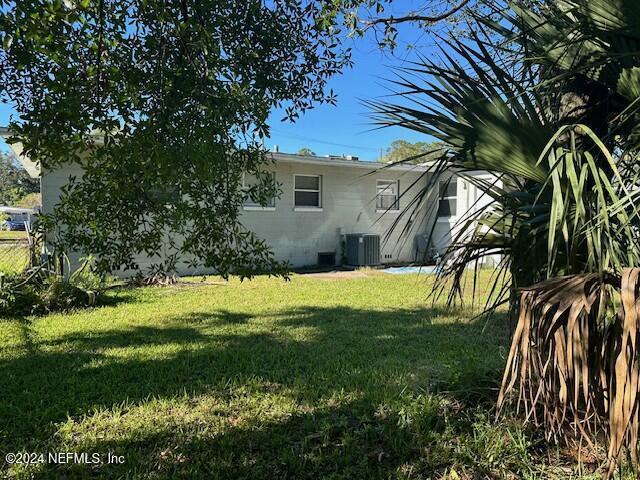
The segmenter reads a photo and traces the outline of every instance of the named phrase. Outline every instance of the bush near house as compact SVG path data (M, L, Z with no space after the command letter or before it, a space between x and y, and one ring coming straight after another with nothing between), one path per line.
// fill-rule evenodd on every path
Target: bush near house
M29 260L29 248L22 249L26 252L23 264L20 269L14 268L20 264L16 261L14 248L4 271L0 260L0 316L14 316L49 313L56 311L67 311L73 309L94 306L102 298L103 294L109 283L106 277L95 275L91 270L91 259L86 260L78 269L67 276L57 273L59 270L53 262L28 268Z

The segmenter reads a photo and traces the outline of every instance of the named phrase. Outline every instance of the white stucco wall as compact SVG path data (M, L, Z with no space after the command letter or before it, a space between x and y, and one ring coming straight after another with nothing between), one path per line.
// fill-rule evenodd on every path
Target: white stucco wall
M356 233L378 233L381 237L381 259L382 263L411 262L416 259L416 236L425 236L433 231L428 251L443 252L450 243L456 223L478 200L476 208L488 202L471 183L459 178L457 185L457 208L455 214L447 218L436 218L438 191L425 198L406 236L401 234L410 215L401 213L427 181L422 168L400 166L373 172L381 164L282 154L273 154L277 161L274 170L277 182L282 185L283 195L276 202L275 209L268 211L242 210L242 220L245 225L270 244L278 259L287 261L295 267L316 264L318 252L336 252L336 261L341 261L341 234ZM42 213L50 213L59 199L62 186L66 184L70 176L82 177L82 169L76 165L70 165L51 171L40 172L40 165L21 155L20 161L33 167L30 171L33 176L41 175L41 187L43 202ZM293 175L297 174L322 175L322 211L296 211L293 204ZM376 179L400 180L400 212L377 213L375 206ZM183 265L180 274L206 274L207 270L194 270ZM152 262L140 255L137 259L142 270ZM486 172L477 171L472 175L493 178ZM69 257L73 264L82 254L72 253ZM0 137L8 135L8 130L0 127ZM22 153L20 144L15 144L16 153ZM396 219L399 223L390 231Z
M399 168L376 171L380 164L369 164L353 166L322 160L315 163L304 163L300 160L283 158L274 167L276 182L280 184L283 193L275 203L275 209L270 211L243 211L242 218L243 224L271 245L278 259L287 261L296 267L316 264L318 252L335 252L339 262L341 254L341 235L352 233L372 233L381 235L381 259L382 263L412 262L416 259L415 235L427 233L430 226L427 209L422 207L407 235L400 235L409 218L408 213L402 213L422 187L428 184L424 169ZM297 210L294 205L294 174L311 175L320 175L322 179L322 207L319 211ZM376 211L376 183L378 179L400 181L400 210L384 212ZM393 223L399 220L398 225L392 229ZM391 237L384 241L389 232Z
M381 235L381 259L382 263L413 262L416 258L416 236L428 233L432 224L424 203L406 234L401 234L409 219L409 213L402 213L418 191L426 185L427 180L424 169L416 167L397 167L375 172L381 164L296 156L276 154L276 164L271 168L282 191L280 198L276 199L274 208L268 210L242 209L241 220L245 227L254 232L271 246L277 259L289 262L294 268L317 264L319 252L335 252L337 264L341 262L342 250L341 235L352 233L375 233ZM320 175L322 179L322 208L316 211L296 209L294 205L294 174ZM43 170L42 178L43 213L50 213L59 199L62 186L66 184L70 176L82 177L82 169L75 164L51 171ZM400 181L400 209L396 211L381 212L376 210L376 179ZM182 264L178 273L188 275L211 273L208 269L195 269ZM154 260L138 255L137 262L144 271ZM76 263L83 254L73 253L69 255L72 264ZM433 206L433 199L427 203Z
M436 217L432 239L432 243L434 248L437 253L442 254L450 244L453 239L458 233L461 226L458 222L464 218L468 218L467 213L471 211L477 211L485 208L492 201L490 197L482 193L475 185L464 178L456 176L457 182L456 196L457 202L456 214L448 217ZM466 172L466 176L472 175L474 177L481 178L489 182L496 182L496 177L488 172L480 171L474 172ZM500 257L496 255L485 259L489 263L497 263ZM442 175L441 180L446 180L450 175ZM503 185L499 180L496 185Z

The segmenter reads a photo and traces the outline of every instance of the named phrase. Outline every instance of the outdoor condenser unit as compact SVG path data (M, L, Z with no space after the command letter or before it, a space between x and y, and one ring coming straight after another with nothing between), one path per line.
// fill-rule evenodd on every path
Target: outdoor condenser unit
M380 264L380 236L375 234L346 234L346 264L356 266L374 266Z

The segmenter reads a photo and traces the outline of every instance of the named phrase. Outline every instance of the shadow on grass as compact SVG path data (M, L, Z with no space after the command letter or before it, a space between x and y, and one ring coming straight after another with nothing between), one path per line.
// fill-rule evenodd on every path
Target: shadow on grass
M215 312L193 312L179 317L180 320L188 324L192 323L215 324L247 324L255 315L243 312L231 312L227 310L220 310Z
M112 289L98 298L97 306L115 306L134 303L139 304L145 303L146 301L138 295L133 294L129 290L125 290L121 288Z
M252 315L232 312L191 313L172 319L168 328L143 326L103 332L75 333L50 340L39 340L26 328L23 339L26 354L0 362L0 439L0 451L31 450L51 440L60 421L126 402L209 393L225 395L231 383L235 388L259 379L303 405L351 392L360 400L330 410L294 416L285 421L261 427L234 429L213 440L191 439L174 449L177 456L161 469L189 478L190 465L205 461L201 468L214 470L224 478L275 477L316 478L329 472L352 468L354 475L384 476L414 451L395 425L373 417L380 403L401 393L446 390L463 398L491 398L503 364L499 351L507 342L506 322L499 320L483 334L484 323L445 322L438 318L464 314L432 308L405 310L362 310L345 307L307 307L275 312L272 326L265 331L247 331L245 324L252 324ZM100 448L113 448L131 455L129 466L147 470L145 454L176 437L172 431L162 437L128 441L118 445L100 444ZM189 457L190 464L179 459Z
M365 401L357 401L332 408L298 414L276 421L267 421L254 428L231 427L218 435L201 435L177 439L173 432L165 431L141 438L113 441L101 441L92 446L91 452L111 452L125 457L126 465L101 465L91 473L108 478L121 478L131 474L132 466L138 471L153 472L153 478L179 479L305 479L314 480L326 478L357 479L391 478L401 464L415 459L420 453L412 432L398 424L397 417L375 418L371 404ZM39 473L41 478L53 477L63 471L66 478L84 478L88 471L87 467L69 465L63 466L47 465L45 470ZM160 453L157 445L162 445Z

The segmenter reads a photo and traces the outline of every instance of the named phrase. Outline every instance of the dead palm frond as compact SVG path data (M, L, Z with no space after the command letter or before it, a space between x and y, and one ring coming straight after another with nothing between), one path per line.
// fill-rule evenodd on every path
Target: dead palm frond
M524 289L521 294L519 318L511 346L498 399L498 410L502 409L511 400L527 421L544 428L548 439L565 440L576 437L593 446L593 440L604 434L609 441L608 457L610 475L623 446L628 448L634 461L638 460L637 450L640 406L638 347L640 300L640 269L624 269L621 277L607 274L602 276L596 273L559 277ZM607 307L612 303L621 303L620 311L614 312Z

